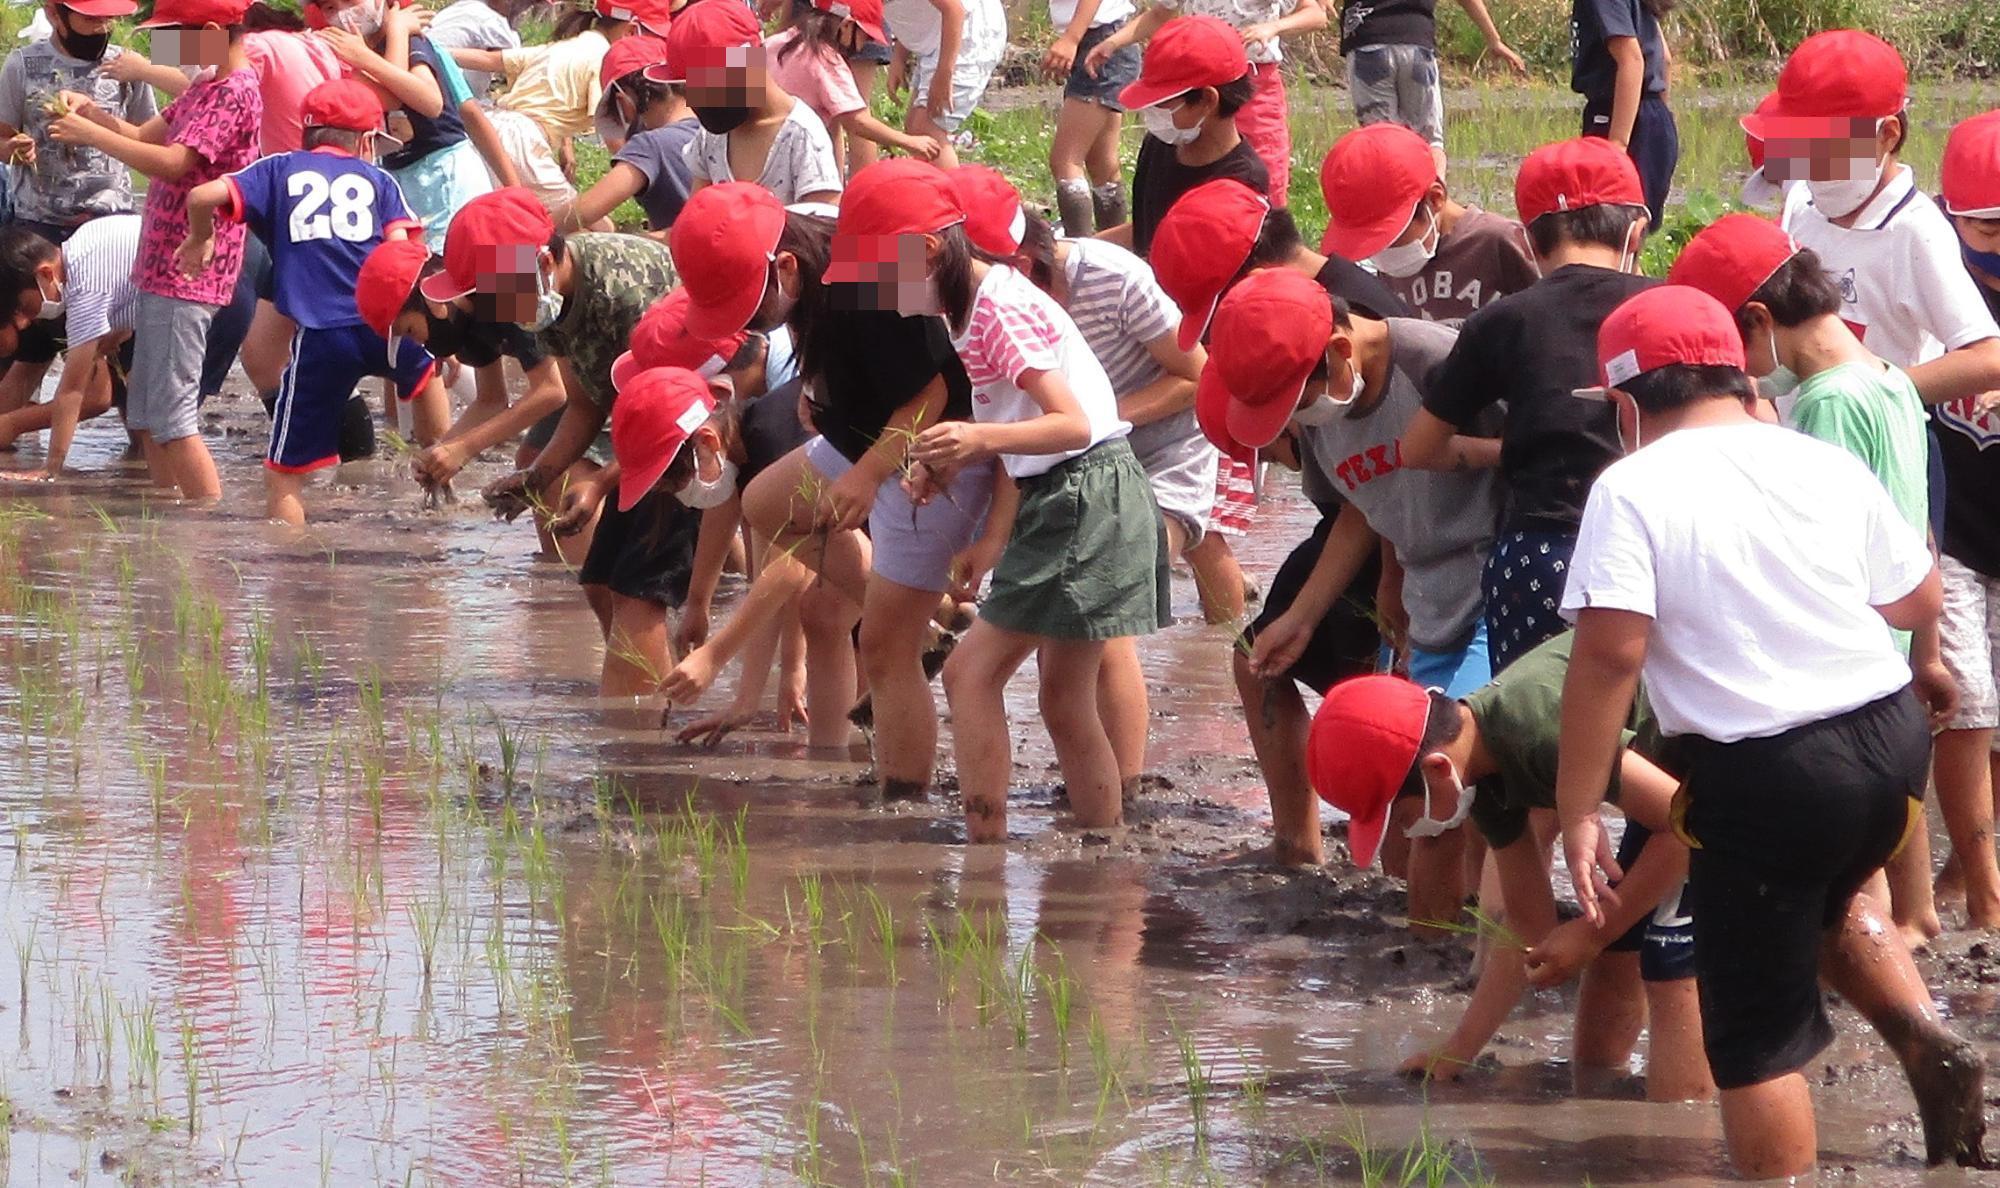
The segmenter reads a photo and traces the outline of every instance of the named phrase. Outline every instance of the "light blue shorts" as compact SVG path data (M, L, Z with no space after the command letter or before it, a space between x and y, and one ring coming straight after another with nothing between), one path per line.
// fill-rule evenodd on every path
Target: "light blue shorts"
M946 492L920 508L911 503L897 475L881 483L868 523L874 574L904 587L941 593L949 589L952 558L972 543L984 526L994 482L994 459L983 459L962 469ZM854 465L823 437L815 437L806 445L806 462L828 482L836 481Z
M1491 682L1492 674L1488 653L1486 629L1482 618L1472 638L1463 649L1452 652L1433 652L1412 648L1409 663L1409 677L1420 686L1440 689L1449 697L1458 698L1468 695Z

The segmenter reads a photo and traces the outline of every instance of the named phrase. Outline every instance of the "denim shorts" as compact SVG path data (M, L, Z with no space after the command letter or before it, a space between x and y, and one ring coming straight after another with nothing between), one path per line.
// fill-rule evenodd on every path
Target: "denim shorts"
M945 494L918 508L902 489L900 476L893 475L881 484L867 525L872 550L871 571L886 580L908 588L942 593L951 587L951 561L976 538L984 526L993 486L993 460L986 458L963 467ZM806 446L806 462L829 483L837 480L854 465L823 437L814 437Z
M1093 49L1123 26L1122 22L1118 24L1093 25L1082 38L1064 88L1064 98L1097 103L1111 110L1122 112L1127 109L1118 101L1119 93L1139 77L1142 49L1139 45L1129 45L1112 54L1095 78L1085 68L1086 58Z
M1351 50L1346 59L1350 94L1355 107L1357 122L1363 125L1384 122L1400 123L1436 146L1443 146L1444 114L1440 79L1435 51L1427 47L1412 45L1374 45Z

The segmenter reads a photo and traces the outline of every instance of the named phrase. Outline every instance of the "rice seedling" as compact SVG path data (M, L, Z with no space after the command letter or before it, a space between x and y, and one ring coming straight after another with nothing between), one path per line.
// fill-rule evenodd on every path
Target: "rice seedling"
M876 936L881 950L885 975L890 986L896 985L899 980L897 972L897 945L893 909L872 886L864 886L862 890L871 912Z
M1067 1070L1070 1044L1070 1033L1076 985L1067 968L1066 960L1058 949L1056 956L1056 969L1052 972L1044 972L1040 975L1058 1044L1059 1066Z
M1463 909L1468 921L1414 920L1413 924L1453 934L1470 936L1487 945L1526 953L1530 946L1515 932L1499 919L1491 916L1474 905Z
M1202 1061L1194 1036L1170 1017L1169 1030L1175 1045L1183 1077L1183 1088L1187 1099L1197 1159L1205 1161L1209 1145L1209 1105L1213 1086L1211 1076Z

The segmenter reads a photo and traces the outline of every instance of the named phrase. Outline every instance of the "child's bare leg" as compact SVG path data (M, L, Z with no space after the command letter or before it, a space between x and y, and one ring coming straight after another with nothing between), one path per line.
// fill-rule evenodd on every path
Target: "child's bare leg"
M1876 907L1857 895L1837 932L1826 937L1820 960L1820 978L1865 1017L1896 1055L1910 1082L1924 1126L1928 1158L1934 1164L1949 1158L1968 1165L1982 1160L1984 1063L1974 1046L1945 1027L1899 932L1882 920Z
M1039 704L1054 747L1077 826L1084 828L1111 828L1122 824L1122 800L1119 758L1099 709L1100 675L1106 651L1113 645L1103 641L1049 640L1041 645ZM1130 637L1116 642L1131 645ZM1131 659L1136 673L1136 650Z
M954 752L967 822L968 841L978 843L1006 840L1006 800L1011 777L1011 742L1004 702L1005 684L1035 649L1036 638L1003 629L981 619L967 632L945 665L943 679L952 715ZM1095 669L1083 687L1088 715L1094 720ZM874 686L878 721L883 720L882 689ZM1117 800L1114 782L1110 799ZM1115 759L1107 767L1115 773Z
M33 407L33 398L40 389L52 361L26 362L13 362L0 377L0 412L13 412Z
M801 593L798 598L799 620L806 639L806 694L808 718L808 746L815 748L846 747L853 735L845 713L854 700L857 664L851 633L861 614L859 605L822 584L814 584Z
M267 467L264 472L267 518L296 526L303 526L306 522L302 494L306 479L306 474L281 472Z
M948 170L957 167L958 161L951 139L951 132L944 128L921 103L923 97L916 94L913 87L911 106L906 117L906 131L913 136L931 136L942 146L942 151L934 163L941 169Z
M665 606L649 600L629 597L612 591L610 595L610 625L601 677L600 696L607 698L630 698L647 696L655 690L661 677L671 668L671 643Z
M1211 530L1185 555L1193 570L1205 621L1212 624L1235 623L1242 621L1246 601L1244 576L1225 534Z
M149 483L155 490L171 491L175 485L170 462L164 448L149 431L142 431L137 435L138 443L146 464Z
M199 501L213 500L220 497L221 491L217 469L201 435L196 433L159 445L159 451L165 462L170 484L178 488L183 499Z
M1933 871L1926 823L1920 821L1900 850L1889 859L1884 868L1894 920L1910 947L1920 948L1943 930L1936 912L1932 889Z
M1646 1071L1647 1100L1657 1102L1708 1101L1717 1091L1703 1050L1697 986L1692 976L1665 981L1645 982L1648 1037Z
M1092 234L1094 222L1087 165L1107 125L1115 129L1119 114L1093 102L1065 97L1061 104L1049 151L1051 172L1056 184L1060 219L1066 236L1081 237Z
M2000 927L2000 864L1996 864L1994 845L1993 791L1991 784L1992 729L1946 730L1935 738L1933 766L1937 800L1951 843L1951 859L1965 896L1969 925L1977 929Z
M1093 215L1096 229L1101 232L1129 221L1129 210L1123 189L1119 139L1124 115L1106 108L1104 121L1086 156L1086 170L1092 185Z
M251 323L240 351L239 360L254 389L261 394L273 391L280 385L283 371L288 362L296 325L292 320L279 312L271 301L259 299Z
M1749 1086L1719 1091L1724 1133L1732 1166L1740 1177L1751 1180L1772 1180L1808 1174L1816 1161L1816 1128L1810 1092L1803 1074L1794 1072Z
M1574 1071L1578 1093L1599 1091L1605 1079L1628 1072L1631 1054L1647 1018L1637 952L1605 951L1588 965L1580 978L1574 1038Z
M1232 651L1234 676L1255 757L1268 788L1274 828L1273 858L1284 865L1320 865L1325 861L1317 798L1311 790L1303 763L1311 721L1295 683L1288 678L1268 679L1253 674L1241 649Z
M1124 637L1105 642L1097 677L1096 710L1116 756L1119 784L1127 799L1136 794L1138 781L1144 769L1148 737L1149 701L1144 676L1140 666L1135 637ZM1046 646L1042 651L1046 666Z
M935 762L937 742L937 714L933 694L922 668L922 655L930 640L929 617L936 604L937 592L904 586L872 574L868 577L860 625L859 660L867 676L874 708L876 765L885 797L892 799L921 798L928 790Z
M880 148L875 142L861 136L847 136L845 146L847 171L850 176L880 158ZM880 66L873 62L853 60L848 63L857 91L866 103L872 104Z

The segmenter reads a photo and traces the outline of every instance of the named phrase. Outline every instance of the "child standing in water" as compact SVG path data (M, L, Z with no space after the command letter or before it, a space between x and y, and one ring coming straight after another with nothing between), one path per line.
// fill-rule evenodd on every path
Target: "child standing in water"
M1154 631L1167 617L1162 529L1148 483L1129 446L1111 383L1072 320L1055 301L1015 269L975 258L965 235L966 212L944 173L922 163L899 160L870 167L905 171L915 183L880 205L852 202L842 208L828 279L873 281L897 308L941 307L972 386L974 421L934 423L916 436L911 486L922 493L938 487L966 464L997 455L1000 463L985 532L954 563L961 594L972 592L990 570L993 588L943 671L970 842L1004 841L1011 752L1003 694L1008 679L1039 649L1040 709L1050 731L1077 824L1094 829L1122 824L1118 760L1098 708L1098 673L1108 642ZM900 263L924 259L922 275Z

